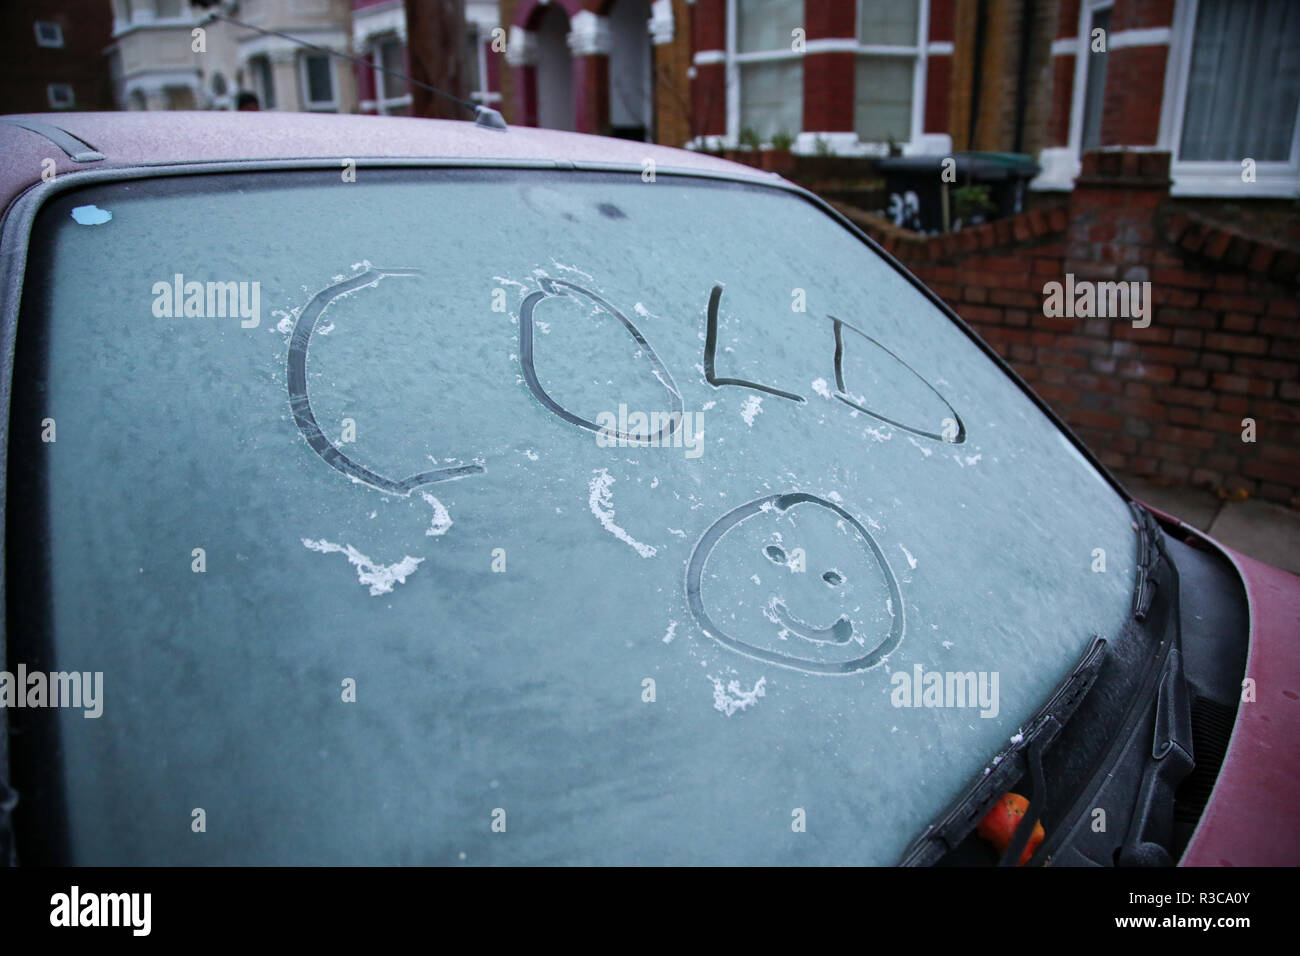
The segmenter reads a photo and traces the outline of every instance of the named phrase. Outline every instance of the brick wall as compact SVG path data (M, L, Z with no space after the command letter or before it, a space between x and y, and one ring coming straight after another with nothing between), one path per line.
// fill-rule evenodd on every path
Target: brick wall
M726 134L726 84L725 65L720 62L695 64L696 73L690 87L692 132L698 136L722 136ZM691 46L693 53L723 51L726 45L726 0L698 0L692 5L691 34Z
M1300 496L1300 254L1291 243L1222 226L1168 199L1168 153L1088 152L1077 188L1055 208L1042 208L955 234L927 237L898 230L872 215L843 209L966 319L1113 469L1291 504ZM1149 327L1136 329L1129 320L1052 317L1043 315L1044 283L1063 280L1068 271L1079 279L1150 281L1154 305ZM1256 420L1256 443L1242 442L1243 418Z
M854 128L856 54L849 52L823 52L805 55L804 59L802 128L809 131L826 132L852 132Z

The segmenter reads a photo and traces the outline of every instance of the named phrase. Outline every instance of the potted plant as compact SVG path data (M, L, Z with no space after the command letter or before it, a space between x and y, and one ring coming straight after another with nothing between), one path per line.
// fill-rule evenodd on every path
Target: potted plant
M738 139L737 148L725 150L725 158L753 166L759 165L760 161L758 154L761 146L761 141L757 132L752 127L745 127L740 132Z
M958 230L964 225L976 225L985 222L985 216L996 212L997 206L993 201L988 187L980 184L969 184L951 190L954 220L953 229Z

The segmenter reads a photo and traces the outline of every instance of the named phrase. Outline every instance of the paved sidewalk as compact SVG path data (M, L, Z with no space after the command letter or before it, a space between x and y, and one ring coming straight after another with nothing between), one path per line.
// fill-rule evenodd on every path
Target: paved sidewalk
M1159 486L1139 478L1117 474L1119 479L1135 497L1178 518L1206 533L1228 547L1267 563L1300 575L1300 513L1277 504L1257 500L1225 501L1208 491L1184 486Z

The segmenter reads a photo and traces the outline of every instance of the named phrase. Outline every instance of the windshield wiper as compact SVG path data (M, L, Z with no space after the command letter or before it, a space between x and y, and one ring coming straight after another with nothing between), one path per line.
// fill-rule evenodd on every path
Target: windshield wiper
M1193 766L1188 699L1179 650L1178 575L1155 517L1135 503L1129 501L1138 542L1130 623L1121 630L1112 646L1098 636L1012 746L997 754L973 787L906 849L900 866L934 865L963 843L999 796L1017 786L1029 786L1029 805L998 865L1017 864L1038 822L1056 821L1058 828L1036 849L1031 862L1038 862L1073 841L1078 815L1094 804L1098 791L1107 786L1129 806L1122 842L1106 853L1106 861L1141 865L1173 862L1165 846L1173 790ZM1107 658L1115 659L1107 681L1126 703L1106 705L1123 709L1122 717L1107 723L1109 745L1090 758L1088 745L1059 759L1053 754L1053 766L1072 766L1070 791L1049 793L1043 759L1097 680ZM1133 751L1143 719L1154 721L1154 735L1139 771ZM1096 720L1104 703L1089 703L1090 720ZM1069 735L1076 749L1085 739L1073 727ZM1080 847L1083 858L1099 862ZM1133 675L1126 683L1119 674Z
M1129 506L1135 520L1135 527L1138 531L1137 578L1133 595L1132 614L1137 621L1144 622L1150 610L1156 587L1154 576L1155 557L1157 550L1164 553L1160 530L1154 517L1134 501L1129 501ZM1152 547L1152 541L1156 541L1156 547Z
M1001 861L1018 860L1032 832L1034 821L1042 817L1048 794L1042 768L1042 756L1052 745L1094 684L1107 655L1107 640L1096 635L1071 672L1057 686L1048 701L1031 722L1028 728L1011 746L995 756L983 776L938 823L932 825L904 852L901 866L926 866L934 864L964 840L994 802L1027 772L1031 779L1030 804Z

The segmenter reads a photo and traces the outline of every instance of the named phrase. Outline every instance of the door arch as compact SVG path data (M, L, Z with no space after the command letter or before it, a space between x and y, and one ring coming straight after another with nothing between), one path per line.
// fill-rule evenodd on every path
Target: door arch
M649 142L654 137L654 105L653 56L648 25L651 13L650 0L613 0L606 9L610 31L609 76L609 125L612 136Z
M573 85L573 58L568 43L570 28L569 16L559 3L550 3L537 9L533 27L537 37L536 71L537 123L540 127L571 131L575 129L575 109Z

